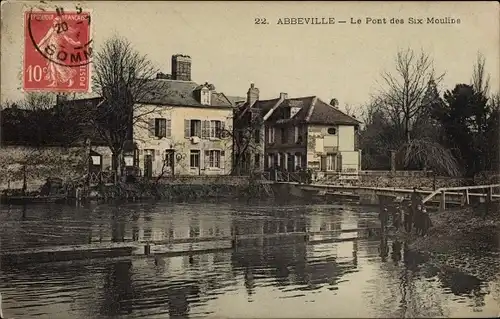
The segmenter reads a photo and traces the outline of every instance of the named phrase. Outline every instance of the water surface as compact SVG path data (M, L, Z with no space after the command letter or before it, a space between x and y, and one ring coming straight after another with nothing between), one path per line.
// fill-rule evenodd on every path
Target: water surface
M15 318L152 318L179 317L311 317L476 317L495 316L499 313L500 281L482 282L475 277L448 275L428 266L422 256L405 252L405 243L380 240L353 240L336 243L309 244L298 238L264 239L243 242L237 249L215 253L174 257L142 257L35 264L19 266L2 265L0 272L0 289L2 293L4 315ZM236 227L241 234L268 233L307 229L311 231L362 228L376 219L376 213L370 208L329 205L301 205L189 204L138 203L122 205L96 205L78 208L59 205L40 205L24 207L2 207L0 215L2 251L103 241L146 240L227 235ZM357 234L348 233L334 235L347 238Z

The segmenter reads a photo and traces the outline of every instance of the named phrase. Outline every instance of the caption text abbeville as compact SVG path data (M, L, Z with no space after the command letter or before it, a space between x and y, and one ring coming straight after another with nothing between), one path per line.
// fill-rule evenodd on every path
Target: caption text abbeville
M461 24L462 22L460 18L447 16L443 17L361 17L351 17L347 19L343 19L334 17L316 17L283 17L272 19L264 17L254 17L254 24L259 25L331 25L340 24L363 25L440 25Z

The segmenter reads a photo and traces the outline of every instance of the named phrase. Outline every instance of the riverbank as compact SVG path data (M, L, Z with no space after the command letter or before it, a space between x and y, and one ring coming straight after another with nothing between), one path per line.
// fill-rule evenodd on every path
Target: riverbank
M116 185L103 185L92 187L88 194L82 195L86 198L93 199L101 199L105 200L110 199L152 199L172 201L186 201L202 199L245 199L260 198L264 196L265 192L261 184L251 180L247 182L235 185L235 184L216 183L196 184L160 183L139 182L131 183L120 183Z
M500 272L500 266L498 262L500 255L500 216L498 202L489 214L483 217L483 208L465 208L450 210L440 213L436 212L431 215L433 226L426 237L419 237L411 234L409 249L420 253L429 258L428 269L434 274L452 273L467 276L473 276L480 280L491 280L497 278Z
M161 200L179 202L202 200L214 201L221 200L259 199L269 198L269 194L260 181L249 177L231 176L183 176L166 178L159 180L148 180L142 179L123 181L116 184L100 184L86 187L72 183L60 183L53 185L48 181L38 190L23 193L21 189L14 189L4 190L1 195L1 204L33 203L46 202L63 202L69 200L77 200L81 201L94 200L102 201L115 200Z

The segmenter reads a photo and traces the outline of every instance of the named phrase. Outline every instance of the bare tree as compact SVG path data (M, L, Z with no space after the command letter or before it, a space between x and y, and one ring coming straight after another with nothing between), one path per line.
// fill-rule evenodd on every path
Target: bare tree
M345 111L346 114L352 117L356 118L360 115L360 111L361 112L359 107L352 105L348 103L346 103L344 107Z
M424 52L417 54L411 49L407 49L398 52L396 56L396 73L383 72L382 76L383 82L383 86L380 93L381 105L384 111L401 135L400 137L408 143L411 139L411 132L413 124L420 114L428 107L424 102L425 95L430 81L437 83L441 81L445 74L435 76L432 58Z
M237 175L241 174L241 170L247 162L249 154L256 153L262 153L261 147L264 137L262 133L263 121L261 114L256 112L247 111L243 116L235 115L235 119L233 122L233 128L229 128L225 134L232 138L233 152L233 158L232 173Z
M437 85L443 78L444 74L436 76L433 66L433 61L429 55L424 52L416 53L411 49L398 51L396 58L395 72L382 72L383 83L379 94L375 99L377 107L374 113L386 120L378 122L387 124L383 129L378 131L375 137L380 151L396 150L404 167L418 167L429 168L450 175L459 175L459 168L458 163L450 151L439 143L439 125L431 120L431 111L434 106L442 102L437 89Z
M486 73L485 67L486 63L485 57L480 53L478 53L476 62L474 65L472 79L472 84L475 90L479 93L485 96L489 96L489 89L490 75Z
M146 56L141 54L133 48L132 44L125 38L114 36L106 41L101 50L97 52L93 59L94 67L93 90L104 98L90 120L100 136L111 150L116 160L115 172L118 177L123 174L124 161L123 154L126 141L132 141L133 127L139 125L146 125L146 116L159 110L153 100L161 100L162 94L165 94L167 88L165 82L153 80L159 71ZM144 107L146 103L149 107Z

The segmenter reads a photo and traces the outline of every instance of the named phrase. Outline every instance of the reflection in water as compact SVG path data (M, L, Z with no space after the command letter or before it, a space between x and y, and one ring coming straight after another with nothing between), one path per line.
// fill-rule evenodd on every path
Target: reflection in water
M12 268L3 267L0 276L0 286L4 299L4 312L11 317L34 318L68 318L164 317L179 318L194 316L235 317L248 316L265 317L411 317L470 315L477 311L492 315L495 303L485 291L485 285L475 278L449 269L437 269L427 266L427 258L408 250L408 244L385 237L369 241L355 240L337 243L311 244L295 236L291 237L242 240L234 251L172 257L152 256L148 258L53 263ZM34 247L83 242L90 237L95 241L158 240L173 238L228 236L233 230L239 234L260 234L280 232L337 230L361 227L376 219L376 213L349 209L335 210L328 206L286 206L280 207L224 205L187 205L165 206L158 204L131 204L119 207L107 206L53 209L49 207L26 208L26 214L3 214L0 236L5 247ZM339 237L345 234L335 234L330 237Z
M100 309L101 314L110 316L118 314L126 314L132 312L132 306L130 302L122 302L124 301L133 300L135 295L133 291L132 282L132 274L131 270L132 266L132 262L128 261L124 261L111 264L106 270L107 275L106 275L101 297L102 303Z
M392 251L391 256L392 260L396 263L400 263L398 262L401 261L402 256L401 254L402 244L400 241L396 240L392 242Z

